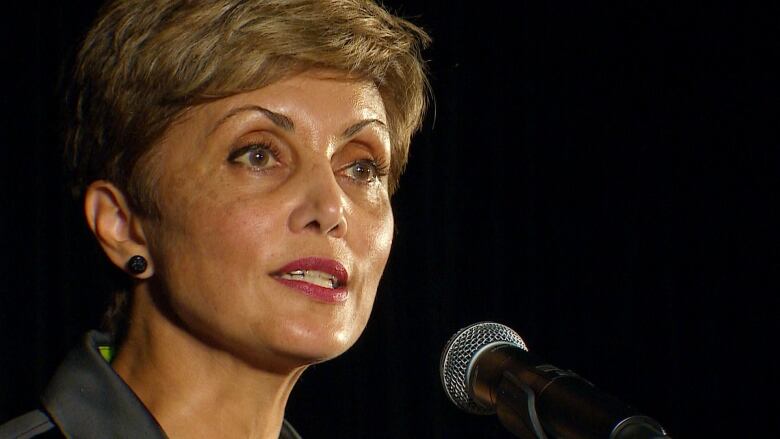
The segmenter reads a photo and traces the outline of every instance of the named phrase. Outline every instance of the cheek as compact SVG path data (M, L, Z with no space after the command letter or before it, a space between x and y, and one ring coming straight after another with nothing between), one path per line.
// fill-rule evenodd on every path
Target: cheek
M242 338L247 334L267 331L256 327L267 319L262 318L268 307L259 291L266 287L268 282L265 278L269 268L266 263L281 246L276 218L265 209L237 200L233 202L208 205L196 203L190 203L191 211L181 217L187 221L167 228L163 253L164 273L160 273L166 295L172 311L192 333L216 343L237 346L242 344Z
M362 292L359 296L354 322L355 326L352 330L352 342L363 331L371 314L380 280L386 265L391 247L394 227L392 213L388 213L379 221L373 221L360 231L362 241L359 249L355 249L355 255L360 262L361 270L365 275L362 280Z
M279 230L285 224L279 221L278 215L274 215L274 210L257 206L239 199L231 203L223 203L200 211L190 228L189 238L194 243L201 246L200 252L214 258L213 262L222 265L220 261L229 261L237 268L244 266L253 266L257 268L258 259L266 259L271 256L274 250L280 247L275 241L280 235ZM232 269L224 272L224 274L238 271ZM221 267L225 269L231 267Z
M252 287L261 268L258 263L273 256L273 250L282 247L273 242L280 233L273 233L281 227L273 209L266 209L239 198L229 201L217 202L219 198L203 192L197 199L181 199L165 223L159 235L164 241L161 246L162 263L171 270L166 276L174 291L206 290L205 292L233 291L237 292ZM235 298L241 300L240 295Z
M393 237L394 223L392 212L389 206L377 210L382 213L375 216L365 223L360 231L362 241L360 255L367 266L365 268L369 274L368 278L371 280L371 286L375 288L378 284L388 259Z
M370 240L371 244L371 250L381 262L383 266L386 264L392 244L394 228L394 222L392 213L390 213L387 220L382 223L372 234L374 239Z

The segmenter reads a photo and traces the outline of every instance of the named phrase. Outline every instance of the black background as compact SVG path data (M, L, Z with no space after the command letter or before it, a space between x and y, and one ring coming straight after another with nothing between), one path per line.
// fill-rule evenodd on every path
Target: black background
M573 370L659 420L676 437L768 437L779 432L774 394L777 384L776 331L772 322L778 314L778 171L777 72L770 68L780 52L777 4L653 2L387 1L386 5L424 26L435 40L428 52L435 103L412 147L410 163L394 201L398 234L369 328L353 349L334 361L310 368L293 392L287 416L305 437L482 438L509 437L494 417L475 417L458 411L441 392L438 375L439 352L450 335L463 326L483 319L503 322L521 333L531 350L556 365ZM3 87L0 126L2 195L0 281L0 418L9 418L31 407L54 367L85 330L96 326L106 299L99 293L104 284L91 261L96 254L77 207L67 196L60 167L59 108L63 63L96 12L97 1L7 3L2 20Z

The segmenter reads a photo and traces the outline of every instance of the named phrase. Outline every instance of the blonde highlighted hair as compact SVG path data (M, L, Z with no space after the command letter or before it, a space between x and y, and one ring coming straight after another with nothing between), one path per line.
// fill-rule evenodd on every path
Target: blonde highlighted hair
M370 0L117 0L106 3L85 39L76 59L73 80L66 100L69 108L66 144L66 157L74 172L74 191L79 195L86 185L97 179L107 179L125 191L134 209L150 215L157 211L152 181L142 160L171 123L188 108L197 104L262 87L289 75L313 68L328 68L371 80L376 84L385 104L392 146L389 192L394 191L407 160L411 136L420 126L426 106L428 87L421 51L430 41L425 32L410 22L390 14Z

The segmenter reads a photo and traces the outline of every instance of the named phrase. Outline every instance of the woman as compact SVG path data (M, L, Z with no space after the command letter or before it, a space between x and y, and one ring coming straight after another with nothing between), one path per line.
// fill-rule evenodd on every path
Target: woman
M83 346L69 354L44 394L42 407L0 427L0 437L31 437L42 433L75 437L298 437L282 417L289 393L306 366L338 356L353 344L365 327L391 245L393 226L390 199L407 158L410 139L424 113L426 84L420 50L429 39L418 27L391 15L368 0L117 0L105 5L79 51L69 102L71 123L67 138L67 156L76 176L75 191L83 200L87 223L111 263L126 273L127 285L117 294L109 318L111 333L90 332Z

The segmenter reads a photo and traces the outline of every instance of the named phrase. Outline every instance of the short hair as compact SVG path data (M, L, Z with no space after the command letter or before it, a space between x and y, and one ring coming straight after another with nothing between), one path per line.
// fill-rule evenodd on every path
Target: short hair
M407 161L411 136L420 127L426 106L429 88L421 52L431 41L424 31L407 20L394 16L370 0L113 0L104 5L76 56L73 77L66 99L66 161L72 168L74 195L81 195L88 184L99 179L109 180L125 192L133 209L150 215L158 211L152 177L143 161L154 144L177 117L194 105L256 89L310 68L334 69L375 82L385 106L391 143L389 193L393 193Z

